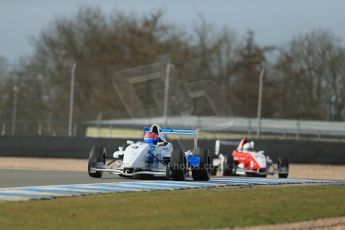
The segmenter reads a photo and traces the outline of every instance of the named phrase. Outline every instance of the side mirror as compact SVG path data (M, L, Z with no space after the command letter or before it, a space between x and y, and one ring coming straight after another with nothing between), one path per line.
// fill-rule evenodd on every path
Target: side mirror
M120 151L115 151L113 154L113 158L116 159L123 158L123 155L124 153Z
M127 139L127 144L130 145L134 144L134 141L128 140Z

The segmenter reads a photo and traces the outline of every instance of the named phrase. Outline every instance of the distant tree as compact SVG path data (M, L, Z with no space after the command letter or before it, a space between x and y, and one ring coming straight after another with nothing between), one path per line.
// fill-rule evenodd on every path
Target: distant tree
M281 49L277 62L276 67L282 78L282 88L284 91L283 99L281 104L283 108L283 114L287 117L291 118L312 119L318 119L339 120L344 118L344 89L345 77L344 66L345 56L344 47L342 41L331 33L323 30L319 30L294 38L286 47Z
M224 94L235 116L256 117L260 71L265 67L262 113L264 117L281 118L345 120L345 47L341 40L328 31L319 30L297 37L279 49L278 55L271 55L275 47L259 45L255 40L254 32L250 31L240 40L235 32L227 28L217 29L202 18L190 31L165 21L160 10L141 16L114 11L112 15L105 15L99 8L81 7L75 16L56 19L34 39L34 52L32 56L21 60L13 70L9 71L6 59L0 57L0 110L3 120L9 121L13 102L13 88L16 84L19 88L18 122L36 124L26 128L22 132L37 132L37 124L43 121L62 121L60 130L56 130L58 134L66 134L69 106L70 77L73 64L77 62L75 88L75 120L79 122L101 118L106 119L128 117L125 107L113 87L112 78L115 72L129 68L160 62L170 62L174 64L174 77L180 78L189 83L200 80L213 80L219 84L219 90ZM164 87L164 81L151 81L135 85L140 98L148 110L156 111L151 92ZM194 99L193 115L212 115L204 98ZM179 113L180 106L170 109L174 115ZM183 99L174 97L171 101L183 101ZM173 86L183 88L179 81ZM163 97L158 92L157 97Z
M70 77L71 68L73 63L77 63L76 80L76 100L75 107L77 120L94 120L102 110L104 118L126 117L125 108L111 83L112 76L117 70L164 61L168 61L173 63L187 82L205 79L217 80L223 88L229 84L231 61L234 55L235 45L235 34L226 28L219 32L209 28L213 27L203 21L194 28L194 33L189 33L175 25L162 21L163 12L158 11L143 17L139 17L118 12L109 17L105 15L98 9L86 7L80 9L76 17L58 19L35 40L35 54L28 64L28 68L37 70L36 75L44 78L42 82L48 90L42 93L46 99L43 103L46 113L51 112L55 114L55 118L67 120ZM150 92L155 89L164 87L164 82L156 82L139 86L141 92ZM207 107L203 102L197 106L199 115L206 113ZM140 97L144 104L150 104L150 98Z
M233 77L231 83L231 87L229 93L229 97L231 98L235 112L239 116L255 117L257 113L258 90L259 84L259 76L263 68L267 65L266 54L269 51L273 49L273 47L262 47L258 45L255 41L254 32L249 30L244 39L242 44L238 47L238 56L232 67L232 71ZM269 80L266 76L267 83ZM265 91L268 91L265 86ZM265 103L268 100L264 100ZM266 85L270 83L264 84Z
M188 43L188 55L186 55L181 59L184 63L180 66L178 66L183 76L187 81L210 80L217 82L221 91L225 96L229 89L231 78L231 69L237 54L236 51L238 45L236 33L228 28L216 29L213 25L208 23L205 19L201 17L199 22L194 26ZM209 105L206 100L206 98L199 98L194 101L195 107L194 115L211 115Z
M0 56L0 79L6 78L7 77L9 68L8 67L8 63L5 57Z
M58 19L35 40L35 53L28 66L34 66L41 67L37 70L45 79L45 84L49 90L44 94L47 99L47 107L60 119L67 119L69 96L70 73L73 63L77 63L76 78L76 115L79 120L95 119L100 111L106 112L102 117L107 118L123 117L126 113L121 101L112 86L112 76L115 71L140 65L148 64L163 60L168 57L178 65L186 47L186 43L183 32L173 25L162 22L162 13L158 11L142 18L117 12L110 17L106 17L99 9L86 7L80 9L76 17Z
M0 56L0 122L4 122L4 121L6 114L6 109L7 111L6 105L9 98L7 86L8 74L9 74L8 65L6 58Z

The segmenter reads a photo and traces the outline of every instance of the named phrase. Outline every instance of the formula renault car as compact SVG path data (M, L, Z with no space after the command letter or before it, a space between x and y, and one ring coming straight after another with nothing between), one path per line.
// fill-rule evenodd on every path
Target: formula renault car
M265 156L264 151L254 151L254 142L248 142L248 138L243 138L240 142L224 141L217 140L215 147L215 155L219 157L213 159L213 171L214 175L219 170L223 176L234 176L241 175L253 177L265 177L268 175L273 175L277 173L280 178L287 178L289 171L289 164L287 158L283 158L279 157L275 167L275 165L269 156ZM237 149L233 150L231 154L229 153L225 154L220 152L221 145L234 145L238 144Z
M90 177L101 178L104 172L115 174L125 177L131 177L140 179L158 177L172 178L173 180L182 181L191 173L193 180L208 181L211 173L210 166L210 159L208 149L201 150L197 148L197 141L198 132L195 130L180 130L167 128L161 129L158 125L154 124L149 128L144 128L144 140L136 142L127 141L127 147L119 147L109 159L106 148L101 146L94 146L91 150L89 157L88 168L88 173ZM174 150L172 143L167 141L165 134L184 135L190 135L194 136L194 150L183 151L178 149ZM111 160L108 164L106 160Z

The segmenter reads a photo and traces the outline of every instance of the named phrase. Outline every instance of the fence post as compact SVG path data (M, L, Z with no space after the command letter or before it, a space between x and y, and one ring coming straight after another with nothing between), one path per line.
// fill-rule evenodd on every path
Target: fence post
M247 132L248 136L251 136L251 120L252 119L248 118L247 123Z
M113 127L114 126L110 125L109 130L109 136L111 139L112 135Z
M259 83L258 96L258 100L257 117L257 132L256 137L259 138L260 138L261 130L261 119L262 101L262 97L263 79L265 71L265 70L263 67L259 77Z
M17 106L18 96L19 88L16 84L13 88L14 97L13 99L12 116L12 135L15 135L16 131L17 112Z
M74 104L74 100L75 82L75 72L77 64L75 61L72 67L71 74L70 92L70 96L69 113L68 130L68 136L72 136L73 134L73 120Z
M2 127L1 135L5 135L6 133L6 123L4 123L3 122Z
M73 136L77 136L78 126L78 124L76 123L74 124L73 125Z
M101 125L102 122L103 112L100 112L97 116L97 126L98 132L97 137L100 137L101 133L101 129L102 123Z
M41 136L42 134L42 124L40 123L38 123L38 135Z
M48 115L47 126L47 133L48 135L52 135L52 112L50 111Z
M297 126L296 140L297 139L301 138L300 137L300 120L301 119L297 120L296 126Z

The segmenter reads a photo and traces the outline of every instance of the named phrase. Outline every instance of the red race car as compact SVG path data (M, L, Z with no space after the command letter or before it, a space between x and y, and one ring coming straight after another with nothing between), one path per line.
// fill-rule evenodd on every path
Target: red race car
M265 156L264 151L254 151L254 142L249 142L247 138L243 138L238 145L237 149L233 150L231 154L229 153L220 153L220 149L221 145L234 145L236 142L227 141L223 141L217 140L216 143L215 154L219 157L213 160L213 164L215 168L219 171L225 176L232 176L241 175L255 177L265 177L268 175L273 175L277 173L280 178L287 178L289 171L289 164L287 158L283 158L279 157L276 166L273 162L269 157L270 156Z

